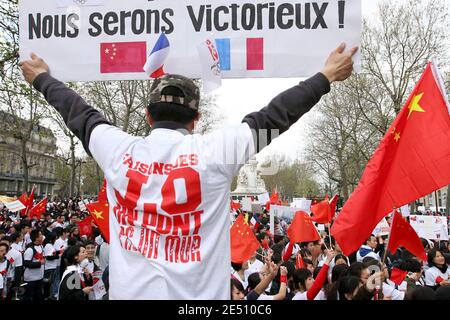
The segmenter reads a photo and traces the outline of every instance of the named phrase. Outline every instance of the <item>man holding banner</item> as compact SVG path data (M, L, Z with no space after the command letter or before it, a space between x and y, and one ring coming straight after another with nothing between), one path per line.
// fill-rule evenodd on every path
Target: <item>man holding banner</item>
M20 63L25 79L44 95L46 99L62 116L67 126L82 142L87 153L93 156L105 174L110 212L111 253L110 258L110 299L229 299L229 290L230 248L229 218L228 214L230 186L233 178L248 159L267 145L276 137L271 131L276 130L283 133L318 102L322 96L330 91L330 84L335 81L343 81L351 75L353 68L353 56L357 51L356 47L347 51L344 43L331 53L322 71L277 96L263 110L247 115L240 124L225 128L204 136L191 135L199 115L200 91L192 80L182 76L168 74L155 80L152 85L146 115L148 123L153 129L147 138L134 137L113 126L96 110L85 102L79 95L51 76L49 66L35 54L31 54L31 59Z

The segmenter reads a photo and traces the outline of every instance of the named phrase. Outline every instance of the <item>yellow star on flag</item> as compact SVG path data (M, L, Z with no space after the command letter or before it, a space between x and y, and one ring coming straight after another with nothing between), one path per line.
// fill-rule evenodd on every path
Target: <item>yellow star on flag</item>
M425 111L419 104L420 101L424 94L425 93L420 93L422 94L415 95L412 100L408 108L409 109L409 113L407 119L409 119L409 118L413 111L414 112L425 112Z
M399 141L401 137L400 136L400 132L396 132L394 138L394 139L397 143Z
M102 215L102 212L100 211L95 210L91 213L98 219L104 219Z

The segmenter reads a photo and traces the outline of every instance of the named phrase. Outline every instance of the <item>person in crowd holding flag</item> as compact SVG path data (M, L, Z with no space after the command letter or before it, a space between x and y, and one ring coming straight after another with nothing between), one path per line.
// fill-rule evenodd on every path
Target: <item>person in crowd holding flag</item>
M444 257L441 252L435 248L428 253L428 264L430 268L425 271L425 285L436 289L440 286L450 286L450 271Z
M287 290L287 278L288 272L286 267L280 265L279 269L280 275L280 281L279 292L274 295L268 295L264 293L259 295L258 300L284 300L286 296ZM263 279L264 275L259 272L256 272L249 275L248 280L248 284L247 291L249 292L257 287Z
M42 246L43 242L43 236L40 230L35 229L30 232L31 243L28 247L24 253L24 257L23 262L25 270L24 271L24 281L27 283L24 296L24 300L37 301L43 300L42 285L44 274L45 259L44 258L44 251Z
M323 287L327 280L329 264L334 257L334 251L330 250L328 253L327 258L316 279L313 278L313 274L307 269L302 269L296 270L293 276L294 285L296 292L292 300L314 300L319 293Z
M256 250L254 254L252 254L252 255L248 261L248 268L249 269L245 270L245 277L249 278L248 277L249 275L254 273L256 272L260 272L264 266L264 263L259 260L256 258L257 254Z

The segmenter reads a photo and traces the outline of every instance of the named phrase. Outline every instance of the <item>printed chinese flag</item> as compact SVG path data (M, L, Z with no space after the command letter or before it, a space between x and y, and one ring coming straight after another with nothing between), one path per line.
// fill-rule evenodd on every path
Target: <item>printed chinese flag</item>
M42 217L40 216L46 212L47 201L47 197L45 197L45 198L33 207L29 212L29 217L32 218L33 218L35 215L38 220Z
M34 200L35 186L33 186L32 190L30 194L30 195L27 200L24 204L26 207L26 209L22 210L21 214L22 216L26 216L32 208L34 203Z
M416 232L412 227L403 217L398 211L396 211L392 223L390 237L389 237L387 249L394 254L399 247L403 247L417 257L423 260L427 260L427 256L424 248L421 241Z
M396 284L396 285L400 285L404 280L406 276L408 273L408 271L405 271L394 267L391 272L390 280Z
M339 195L334 195L332 199L330 201L330 205L332 219L335 216L336 212L337 202L339 198Z
M231 236L231 261L235 263L242 263L248 260L255 252L260 246L258 241L250 227L244 220L244 216L240 214L234 223L230 230Z
M347 256L355 252L368 237L380 220L395 208L399 208L450 183L450 123L449 108L440 79L438 71L433 64L429 63L411 95L379 145L369 162L357 187L345 205L331 228L331 233Z
M97 202L91 203L86 205L87 208L99 229L106 241L110 244L109 219L109 206L108 202Z
M93 220L92 216L90 216L79 222L77 222L78 227L80 232L80 236L84 236L85 234L88 238L89 237L93 234L92 227L92 220Z
M112 43L101 43L100 48L100 73L121 73L144 72L142 66L146 63L147 57L147 47L146 42L116 42Z
M313 224L310 216L306 212L302 211L296 212L293 220L287 231L290 242L294 243L301 242L307 242L320 240L320 236L317 230Z
M321 201L311 206L311 211L313 215L311 218L311 220L321 224L326 224L330 223L332 219L332 215L331 208L328 197L328 193L323 201Z

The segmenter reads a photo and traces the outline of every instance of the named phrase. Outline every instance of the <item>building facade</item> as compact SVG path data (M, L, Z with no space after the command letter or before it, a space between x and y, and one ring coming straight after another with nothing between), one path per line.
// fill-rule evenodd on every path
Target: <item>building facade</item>
M25 120L18 119L14 116L6 112L0 111L0 122L4 124L0 128L0 195L18 196L23 192L24 176L24 170L20 154L21 150L21 141L17 136L17 129L22 123L24 128L30 123ZM56 182L55 177L56 155L57 149L56 142L56 138L50 129L40 126L34 126L30 139L26 145L28 162L29 166L28 179L28 191L30 191L33 185L36 185L36 195L52 195ZM7 125L13 123L15 125Z

